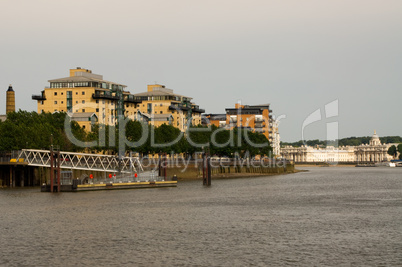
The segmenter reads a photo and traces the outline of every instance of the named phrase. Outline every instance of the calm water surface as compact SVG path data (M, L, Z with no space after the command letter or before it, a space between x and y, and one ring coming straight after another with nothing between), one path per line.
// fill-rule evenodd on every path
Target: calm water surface
M148 266L336 266L402 266L402 168L311 168L309 172L263 178L224 180L213 180L212 188L204 188L201 181L179 182L178 188L88 192L51 194L40 193L38 189L14 189L0 190L0 221L1 227L0 250L0 266L106 266L115 265Z

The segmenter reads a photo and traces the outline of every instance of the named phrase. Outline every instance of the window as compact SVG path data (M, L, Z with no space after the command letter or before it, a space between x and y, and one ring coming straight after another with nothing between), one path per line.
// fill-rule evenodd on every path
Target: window
M61 96L62 95L65 93L61 92Z
M78 101L76 101L76 104L78 104Z
M76 92L76 95L78 95L78 92Z
M82 95L85 95L85 91L82 91Z
M160 111L160 115L161 114L164 112Z
M99 100L96 100L97 105L99 102Z
M85 129L85 125L83 125L82 128Z
M85 113L85 109L82 109L82 112Z
M63 101L61 101L61 104L63 104Z
M57 101L54 101L54 104L57 105Z
M54 96L57 96L57 92L54 92Z
M82 100L82 104L85 104L85 100Z
M162 103L160 105L162 108Z
M99 108L96 108L96 112L99 112Z

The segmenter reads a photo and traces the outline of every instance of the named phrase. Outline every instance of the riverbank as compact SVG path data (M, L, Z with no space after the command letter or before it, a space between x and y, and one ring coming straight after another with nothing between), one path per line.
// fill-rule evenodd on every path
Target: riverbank
M240 173L228 174L216 175L211 178L214 179L229 179L248 178L263 177L272 176L285 175L302 172L308 172L308 170L303 170L295 169L295 170L291 172L277 173ZM199 178L194 178L197 180L201 180L202 178L203 177ZM186 179L182 179L182 181L184 180L188 180Z
M292 164L293 167L284 169L285 168L272 168L268 170L263 170L266 172L253 172L249 170L249 172L243 171L245 172L217 172L217 169L212 175L212 180L225 179L251 178L260 177L273 176L291 174L301 172L307 172L307 170L297 169L296 170ZM183 172L177 172L177 170L168 169L168 178L170 173L175 173L178 181L203 180L202 173L194 172L196 171L187 170Z
M354 167L357 165L355 164L345 164L341 163L335 164L328 164L318 163L316 164L310 163L306 164L295 164L295 167L299 168L308 167Z

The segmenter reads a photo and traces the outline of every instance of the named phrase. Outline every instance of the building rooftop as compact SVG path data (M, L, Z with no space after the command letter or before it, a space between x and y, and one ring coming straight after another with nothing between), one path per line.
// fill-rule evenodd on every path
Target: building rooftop
M154 91L149 91L141 93L135 94L133 95L136 96L140 97L143 96L173 96L182 97L190 99L192 99L193 98L189 97L173 93L172 91L162 90L152 90Z
M70 76L68 77L49 80L47 81L51 83L64 82L98 82L109 83L126 87L128 86L121 84L109 81L103 80L103 76L98 74L94 74L91 70L83 69L79 67L76 68L78 69L71 69L70 72Z
M82 76L75 76L71 77L68 77L55 79L49 80L47 81L52 83L55 82L98 82L109 83L119 85L124 87L128 87L126 85L120 84L113 82L107 81L105 80L88 77Z
M251 107L256 108L257 107L266 108L270 106L270 105L268 102L267 104L255 105L249 105L251 106L246 105L245 107Z

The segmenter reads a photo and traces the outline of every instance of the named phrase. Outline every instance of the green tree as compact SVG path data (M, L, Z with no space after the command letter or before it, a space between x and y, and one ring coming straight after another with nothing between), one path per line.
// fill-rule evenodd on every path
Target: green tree
M395 145L393 145L388 149L387 153L390 155L394 158L396 157L397 153L397 149Z
M45 113L39 114L35 112L19 111L17 112L12 112L8 114L6 121L0 124L0 150L5 151L18 150L26 148L37 149L49 149L51 142L51 135L53 138L53 145L58 147L64 151L83 151L85 148L75 146L67 137L64 127L64 122L67 115L66 113ZM85 142L87 138L87 133L75 122L71 122L72 131L75 137Z
M401 161L402 159L402 144L399 144L397 148L398 152L400 153L399 158Z

